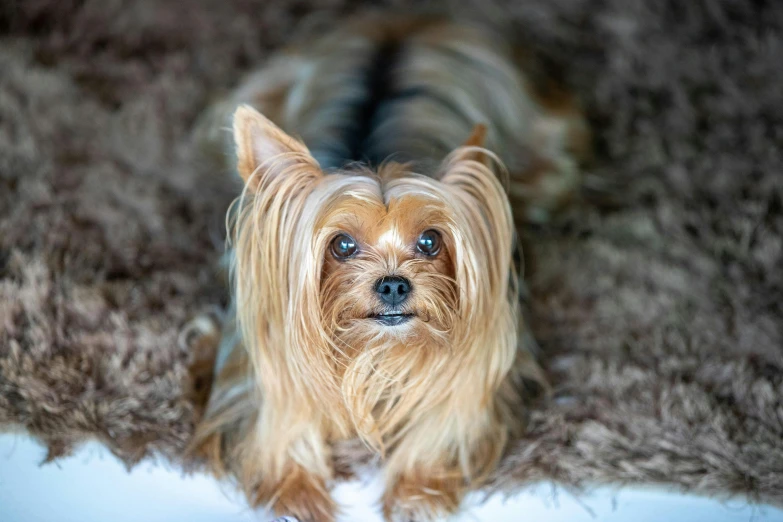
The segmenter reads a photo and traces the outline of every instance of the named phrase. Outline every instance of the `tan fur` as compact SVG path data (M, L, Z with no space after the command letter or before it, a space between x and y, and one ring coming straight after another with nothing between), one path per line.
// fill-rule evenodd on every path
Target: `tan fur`
M502 181L506 178L500 157L484 148L485 140L508 152L502 133L534 141L546 119L535 115L538 110L533 98L511 103L534 122L520 121L504 132L480 123L466 129L459 125L447 132L463 136L431 176L419 175L412 164L388 162L373 170L357 167L324 173L306 145L249 106L240 106L232 117L237 169L246 187L229 214L234 315L225 327L212 396L193 445L211 460L216 471L235 475L252 502L310 521L333 521L338 508L328 494L333 478L331 445L357 437L382 460L387 486L382 509L387 520L430 519L456 511L466 491L481 484L495 467L510 437L524 427L522 381L529 378L545 386L539 369L521 343L525 333L518 304L517 273L513 263L514 219ZM233 101L218 107L218 112L247 97L288 127L310 136L329 120L304 116L320 108L311 95L298 98L303 79L296 74L281 74L282 84L268 74L243 87ZM407 277L414 289L402 310L414 317L402 326L383 326L371 317L384 308L373 290L375 282L388 275ZM330 254L330 241L340 233L349 233L359 244L358 256L339 261ZM444 245L436 257L425 257L415 251L417 237L428 228L439 231ZM428 30L415 37L426 41L455 36L453 26L420 22L404 27ZM436 115L429 121L410 115L411 121L431 125L435 134L448 123ZM441 129L444 147L456 139ZM275 61L266 73L289 67ZM325 83L342 81L339 72ZM512 195L518 177L512 174ZM325 62L333 59L323 48Z
M535 331L544 346L540 357L562 399L535 414L525 441L510 446L491 486L511 494L530 482L653 484L720 498L736 495L783 505L783 306L780 101L783 12L779 2L689 2L536 0L502 3L502 15L537 45L553 44L588 103L604 144L594 173L618 188L605 208L585 207L577 226L532 234L526 274L535 286ZM69 455L87 441L98 441L129 467L149 468L146 458L180 469L196 417L185 379L191 352L175 343L183 319L221 301L221 277L214 272L213 229L229 200L230 181L242 179L190 161L193 150L185 132L215 87L224 87L288 39L302 11L337 18L360 2L313 0L190 2L171 0L131 2L36 1L5 2L0 10L5 38L0 58L0 425L34 435L49 451L47 460ZM333 452L342 462L359 460L360 444L337 444ZM392 2L410 10L417 1ZM0 521L12 518L0 507Z

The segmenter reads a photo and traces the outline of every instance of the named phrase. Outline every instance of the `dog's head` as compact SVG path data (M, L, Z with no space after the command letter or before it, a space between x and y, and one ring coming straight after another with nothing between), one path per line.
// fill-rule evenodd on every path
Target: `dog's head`
M360 425L373 411L394 386L412 388L415 375L440 374L441 385L432 376L415 382L434 393L464 372L476 371L485 388L494 385L509 365L516 342L516 300L512 257L513 229L509 202L496 175L487 163L492 154L481 148L483 128L478 126L472 137L445 159L436 178L417 175L406 165L390 163L375 171L360 168L325 174L306 148L253 109L240 106L234 117L239 172L245 183L244 195L238 200L232 237L235 252L234 285L238 320L251 354L264 359L277 354L325 398L334 388Z

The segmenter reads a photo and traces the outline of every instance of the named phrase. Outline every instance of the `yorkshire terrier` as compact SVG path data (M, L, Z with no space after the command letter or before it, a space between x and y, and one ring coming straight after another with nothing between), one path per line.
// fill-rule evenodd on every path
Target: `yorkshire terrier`
M233 301L223 326L210 399L193 444L220 471L235 477L254 505L263 504L304 521L332 522L339 511L328 491L337 475L331 461L335 444L357 438L379 458L384 474L383 516L388 520L430 520L457 511L465 492L486 482L511 438L523 428L530 382L547 385L530 351L519 302L519 282L514 259L516 225L546 219L573 198L581 182L577 163L588 153L586 125L575 98L549 84L543 90L525 55L493 31L436 17L365 15L280 53L208 114L201 127L201 146L223 151L222 122L233 120L233 152L244 189L229 212L229 260Z

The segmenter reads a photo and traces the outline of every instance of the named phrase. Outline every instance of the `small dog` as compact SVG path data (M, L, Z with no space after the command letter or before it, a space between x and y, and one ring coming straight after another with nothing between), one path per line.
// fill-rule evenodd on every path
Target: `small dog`
M244 189L229 213L232 308L223 326L211 397L193 443L218 471L232 474L252 501L311 522L332 522L338 510L328 491L333 480L332 449L339 442L358 438L382 461L386 485L382 510L387 520L428 520L456 511L466 491L483 483L497 465L509 439L523 428L529 383L546 384L529 350L519 302L519 285L514 261L515 221L544 220L571 199L579 186L578 160L587 154L587 128L574 98L555 88L543 96L521 53L491 31L434 17L371 14L284 51L210 112L201 127L201 147L223 152L220 124L233 113L233 150Z

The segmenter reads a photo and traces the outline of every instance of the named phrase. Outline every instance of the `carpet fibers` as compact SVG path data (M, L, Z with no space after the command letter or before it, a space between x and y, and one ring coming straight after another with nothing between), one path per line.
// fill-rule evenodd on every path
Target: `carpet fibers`
M532 0L495 2L531 44L549 56L584 99L596 139L596 159L588 174L611 185L619 196L602 203L585 203L556 225L525 232L534 331L555 390L553 403L533 414L530 434L507 455L493 485L505 491L531 480L552 479L567 484L655 482L709 494L740 494L783 505L783 48L783 2L755 0ZM188 371L195 357L177 341L181 326L195 314L224 305L226 297L217 269L223 219L235 185L199 164L188 139L195 120L208 103L282 44L303 15L342 16L360 4L343 0L206 0L186 3L174 0L7 0L0 2L0 428L26 430L48 444L50 459L68 453L78 442L95 437L130 465L149 455L179 461L198 415L198 398Z

